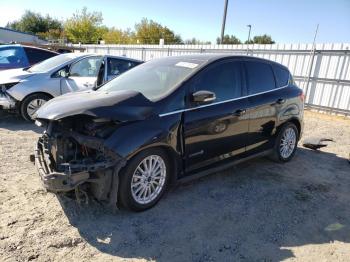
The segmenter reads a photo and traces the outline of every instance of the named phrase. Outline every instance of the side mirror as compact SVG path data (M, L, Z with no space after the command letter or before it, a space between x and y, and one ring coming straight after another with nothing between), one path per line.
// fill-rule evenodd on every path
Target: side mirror
M204 90L200 90L192 94L192 101L196 103L200 103L200 104L213 102L216 98L216 97L215 93L208 91Z
M66 70L63 70L59 71L59 73L60 77L64 77L65 78L69 77L69 72L66 71Z

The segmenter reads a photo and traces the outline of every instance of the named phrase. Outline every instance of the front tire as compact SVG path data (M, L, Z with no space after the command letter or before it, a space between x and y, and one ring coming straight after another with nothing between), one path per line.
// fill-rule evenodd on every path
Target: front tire
M273 155L272 154L272 159L277 162L281 162L282 163L287 162L291 160L295 154L297 147L298 140L299 136L299 133L297 128L294 124L289 122L289 123L284 124L281 129L276 138Z
M33 117L36 111L44 104L52 98L47 95L43 94L33 94L28 96L22 101L20 109L21 116L27 121L34 121Z
M119 193L119 198L122 205L128 209L135 211L143 211L152 207L160 200L167 188L170 176L170 163L167 155L163 150L156 148L143 151L132 158L125 168L121 171Z

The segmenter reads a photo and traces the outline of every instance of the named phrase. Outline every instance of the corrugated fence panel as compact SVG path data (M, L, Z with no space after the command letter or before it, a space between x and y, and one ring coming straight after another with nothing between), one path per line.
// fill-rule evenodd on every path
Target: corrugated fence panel
M315 47L311 44L297 43L299 44L280 44L264 45L256 44L246 45L242 44L238 45L134 45L82 45L88 53L107 54L129 57L146 61L157 58L170 56L205 53L224 53L255 56L278 62L288 67L293 75L296 82L306 92L306 101L307 105L322 109L338 112L350 115L350 52L349 54L350 43L328 44L317 44Z

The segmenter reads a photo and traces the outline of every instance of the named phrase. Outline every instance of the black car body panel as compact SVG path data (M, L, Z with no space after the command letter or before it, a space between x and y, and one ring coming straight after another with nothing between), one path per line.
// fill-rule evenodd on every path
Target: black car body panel
M105 92L100 90L66 95L51 100L38 111L37 120L46 126L46 132L39 142L36 154L37 164L44 182L50 177L57 177L62 182L62 177L72 177L75 170L81 180L72 179L69 187L62 184L62 190L55 184L55 192L73 189L83 184L92 184L95 197L104 200L112 189L110 185L118 175L114 170L119 170L138 153L150 147L161 147L169 154L175 174L174 181L192 176L211 169L215 170L219 165L230 163L261 154L272 148L279 129L287 122L293 122L299 130L299 140L303 130L303 91L294 85L288 70L284 67L271 61L243 56L208 55L188 57L177 59L204 59L205 63L184 80L171 94L157 101L151 101L139 92L130 91ZM197 104L193 103L190 98L196 88L196 77L209 67L213 67L228 61L235 62L234 67L241 72L236 76L241 79L239 83L240 91L231 98L215 101L211 103ZM277 75L273 73L273 86L262 92L252 93L252 82L246 72L245 61L260 61L270 66L276 66L288 71L288 81L282 86L278 86ZM78 149L78 159L73 160L74 150ZM81 168L74 169L78 162ZM47 189L51 189L46 181ZM51 168L42 168L43 165ZM56 168L59 161L60 167ZM95 167L89 168L89 164Z
M126 121L131 121L142 120L152 113L152 108L153 104L140 93L135 91L130 91L104 92L87 91L83 92L74 92L58 97L54 100L48 101L43 109L38 110L36 117L38 119L58 120L67 117L77 115L88 115L101 118L106 118L123 122Z

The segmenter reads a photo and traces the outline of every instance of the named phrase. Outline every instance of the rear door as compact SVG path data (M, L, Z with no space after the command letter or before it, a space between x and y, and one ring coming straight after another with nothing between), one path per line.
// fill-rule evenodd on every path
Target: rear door
M274 73L271 64L262 60L251 60L243 61L246 75L246 80L249 103L249 136L246 150L251 153L259 152L267 149L273 146L273 135L277 122L279 109L282 105L284 101L283 90L277 88Z
M248 105L248 98L242 98L242 67L240 61L230 60L228 61L223 61L213 64L193 78L189 84L190 94L202 90L214 92L216 96L216 100L208 104L202 105L190 104L190 110L185 111L184 116L184 133L185 151L186 171L189 172L206 166L223 159L238 155L245 151L245 137L248 131L248 120L244 112Z
M74 63L70 66L69 75L67 78L62 78L61 82L61 86L62 94L69 92L82 91L91 89L96 86L97 78L102 62L103 58L102 56L93 56L89 57L86 57Z

